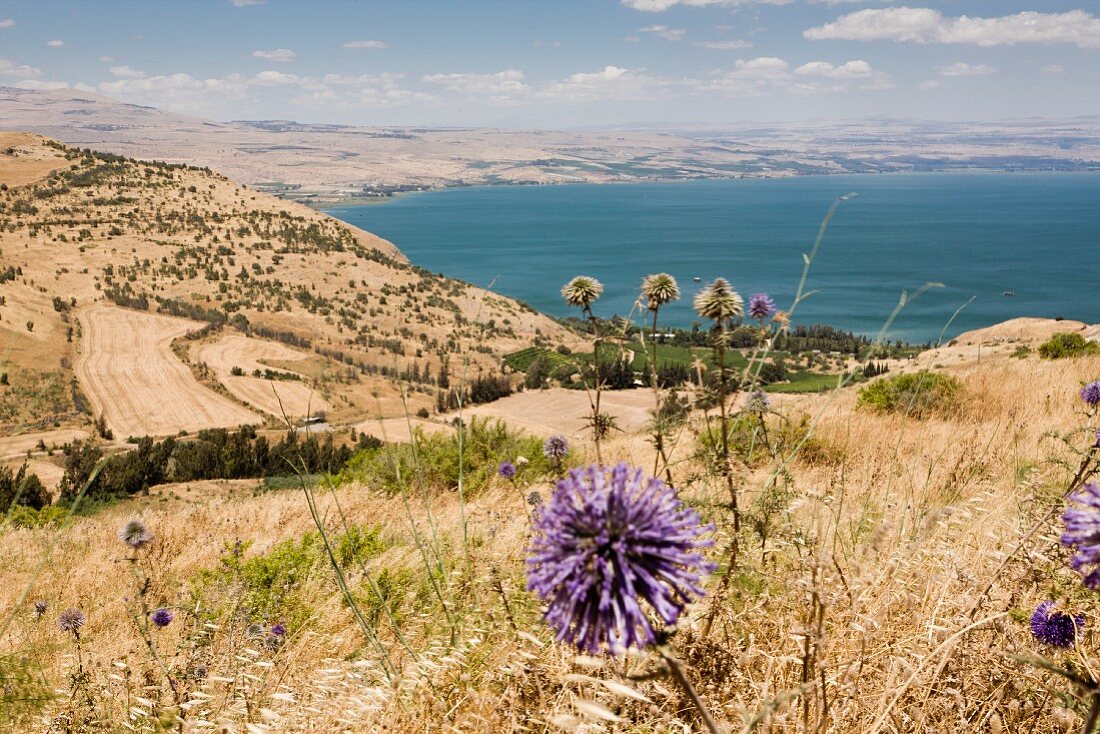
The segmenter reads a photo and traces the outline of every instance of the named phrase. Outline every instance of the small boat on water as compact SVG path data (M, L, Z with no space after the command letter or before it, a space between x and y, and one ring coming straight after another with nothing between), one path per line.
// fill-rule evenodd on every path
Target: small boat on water
M693 277L693 282L697 282L695 283L701 282L701 277L697 276Z
M1006 297L1015 297L1017 293L1013 290L1005 290L1007 291L1003 291L1002 295Z

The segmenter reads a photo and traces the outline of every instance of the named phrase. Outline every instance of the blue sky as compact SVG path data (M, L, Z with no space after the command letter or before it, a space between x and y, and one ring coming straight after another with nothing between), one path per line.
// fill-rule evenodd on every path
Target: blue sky
M39 88L71 86L128 101L216 119L273 119L362 124L488 125L559 128L635 124L705 124L894 117L957 120L990 120L1024 116L1059 118L1100 113L1100 4L1094 0L945 0L437 0L305 1L287 0L194 0L174 2L32 0L0 3L0 85Z

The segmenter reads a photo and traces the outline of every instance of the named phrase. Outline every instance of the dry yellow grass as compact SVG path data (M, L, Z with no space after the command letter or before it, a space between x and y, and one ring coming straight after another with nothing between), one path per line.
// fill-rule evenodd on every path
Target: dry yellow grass
M950 416L922 421L855 410L855 392L794 398L781 409L789 418L820 414L812 446L789 463L780 482L769 484L772 468L743 469L737 477L747 518L740 572L726 590L713 578L707 598L691 610L674 643L715 715L736 733L755 717L760 732L1065 732L1081 725L1080 712L1063 708L1065 682L1011 657L1042 654L1020 617L1052 593L1087 620L1083 652L1092 649L1100 618L1057 545L1052 511L1077 458L1047 433L1083 427L1078 387L1100 373L1100 358L1048 362L996 354L946 368L964 382L964 398ZM463 506L456 494L429 487L425 496L411 479L409 502L354 483L317 496L319 511L332 532L340 530L336 503L351 522L380 527L389 547L365 566L344 568L362 604L371 606L364 574L401 573L414 580L391 598L401 618L397 629L382 615L373 618L382 646L403 677L396 687L385 682L380 653L364 636L323 565L304 583L311 614L277 650L249 640L234 614L207 611L226 600L192 596L190 585L238 540L253 542L243 555L251 559L315 527L300 490L253 496L250 482L172 486L80 520L61 531L4 529L0 537L5 589L34 581L30 599L48 599L52 609L44 621L21 609L5 640L10 650L32 650L59 696L46 712L54 720L81 707L68 704L66 673L72 670L74 647L52 624L57 610L76 605L89 614L80 651L95 680L96 716L142 728L151 705L175 712L172 695L126 614L129 563L114 533L131 515L142 515L158 537L148 553L153 577L148 603L177 608L177 621L154 638L186 701L184 731L328 732L687 731L695 727L688 704L667 679L636 683L628 678L657 668L652 655L594 664L553 643L522 583L527 516L521 493L548 485L515 489L501 482ZM714 558L724 558L730 526L724 491L692 457L692 441L684 440L673 459L680 491L718 526ZM447 611L427 592L416 537L438 551L448 570L439 579ZM604 450L606 456L646 462L644 434L618 436ZM649 701L619 696L599 679L629 685ZM584 701L601 702L621 721L600 720ZM184 675L201 664L208 670L204 681ZM717 605L714 627L703 635L711 605ZM33 571L47 553L50 562L36 580ZM12 611L11 597L0 603L0 616ZM1040 529L1016 552L1034 522ZM27 731L46 731L44 719Z
M120 436L159 435L263 422L260 416L201 385L173 352L171 346L173 340L199 328L202 324L182 319L97 304L80 310L78 317L82 327L83 339L75 370L97 413L104 416L112 430Z

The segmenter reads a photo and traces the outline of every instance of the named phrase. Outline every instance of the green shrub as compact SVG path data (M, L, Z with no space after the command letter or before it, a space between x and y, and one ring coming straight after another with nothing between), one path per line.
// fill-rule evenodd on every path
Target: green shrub
M1039 347L1040 356L1047 359L1058 359L1100 354L1100 344L1087 340L1079 334L1073 333L1060 333L1054 335Z
M37 509L23 505L17 505L10 510L7 520L12 526L24 528L38 528L50 525L60 525L66 518L69 512L64 508L53 505L47 505Z
M462 449L460 453L458 431L427 434L417 429L412 443L366 448L356 453L336 479L337 483L358 481L369 487L382 489L392 494L421 485L435 489L457 489L461 465L464 490L468 495L486 487L502 462L524 456L530 461L516 480L548 476L552 468L542 452L542 440L512 429L499 420L473 418L463 431Z
M282 622L297 628L303 625L312 613L307 582L321 574L332 574L331 565L320 533L315 531L305 534L300 540L290 539L279 543L263 554L245 558L249 543L229 548L222 558L218 568L201 572L193 586L195 594L207 604L218 606L219 601L234 605L246 621L258 623ZM378 556L393 545L381 537L381 527L352 526L344 533L330 534L329 539L335 558L342 568L355 567Z
M885 413L901 413L921 418L937 414L942 415L950 413L957 405L962 388L961 382L950 376L924 370L917 372L876 380L859 391L858 406Z

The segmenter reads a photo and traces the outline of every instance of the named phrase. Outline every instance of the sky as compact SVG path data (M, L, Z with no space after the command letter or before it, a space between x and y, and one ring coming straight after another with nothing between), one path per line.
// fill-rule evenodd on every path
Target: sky
M374 125L442 125L569 129L589 127L703 125L895 118L986 121L1018 117L1066 118L1100 113L1100 3L1096 0L491 0L169 0L154 2L107 0L0 0L0 86L43 88L73 87L130 102L213 119L287 119L305 122Z

